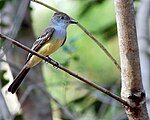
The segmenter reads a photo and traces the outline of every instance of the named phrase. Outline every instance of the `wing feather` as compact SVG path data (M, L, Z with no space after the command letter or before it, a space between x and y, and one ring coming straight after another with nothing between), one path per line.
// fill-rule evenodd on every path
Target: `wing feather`
M35 51L38 51L43 45L49 41L50 41L55 29L50 27L46 29L45 30L41 36L34 42L32 48L31 49ZM33 54L29 53L27 59L25 63L27 63L30 59L32 56L32 55Z

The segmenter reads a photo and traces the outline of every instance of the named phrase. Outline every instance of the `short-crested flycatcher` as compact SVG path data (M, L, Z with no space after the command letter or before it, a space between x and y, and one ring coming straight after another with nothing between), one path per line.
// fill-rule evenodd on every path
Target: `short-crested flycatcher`
M33 50L45 56L48 56L54 52L65 43L67 34L66 30L69 24L77 24L77 22L64 13L60 12L56 12L51 19L50 24L40 37L35 41L32 47L32 51ZM14 82L9 86L8 91L12 93L16 93L15 92L18 88L22 82L24 78L31 68L38 64L38 63L42 61L42 59L36 56L29 53L25 64L21 71L19 73L14 80Z

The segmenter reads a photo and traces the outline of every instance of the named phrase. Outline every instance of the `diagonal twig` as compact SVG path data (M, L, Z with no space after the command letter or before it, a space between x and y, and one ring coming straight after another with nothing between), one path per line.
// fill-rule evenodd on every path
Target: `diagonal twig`
M77 24L79 28L80 28L94 41L104 52L111 60L121 72L121 67L120 66L116 60L114 58L108 51L104 46L103 44L99 42L99 40L92 35L87 29L78 22L78 24ZM32 0L32 1L42 5L56 12L61 12L61 11L57 9L42 2L37 0Z
M15 45L29 52L34 55L35 55L40 58L53 65L54 66L67 73L81 81L87 84L100 91L108 95L124 105L125 106L132 108L132 106L131 106L125 101L118 96L112 93L108 90L102 87L87 79L81 76L80 76L77 74L64 67L59 64L55 64L59 62L57 62L53 60L54 61L51 61L46 57L40 54L39 54L36 52L27 47L15 40L10 38L5 35L1 33L0 32L0 37L4 39L6 39L11 42Z

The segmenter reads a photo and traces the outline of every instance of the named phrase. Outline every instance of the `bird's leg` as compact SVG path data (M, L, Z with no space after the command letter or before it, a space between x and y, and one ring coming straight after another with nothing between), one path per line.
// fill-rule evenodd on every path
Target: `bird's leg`
M54 60L50 57L49 56L45 56L48 58L48 62L54 63L53 64L54 68L55 67L59 66L59 63Z

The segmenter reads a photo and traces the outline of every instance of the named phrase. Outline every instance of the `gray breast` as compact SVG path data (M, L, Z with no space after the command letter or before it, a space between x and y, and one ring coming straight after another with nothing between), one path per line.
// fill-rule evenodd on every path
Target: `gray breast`
M53 34L53 39L56 40L64 40L66 36L66 29L59 28L55 28L55 30Z

